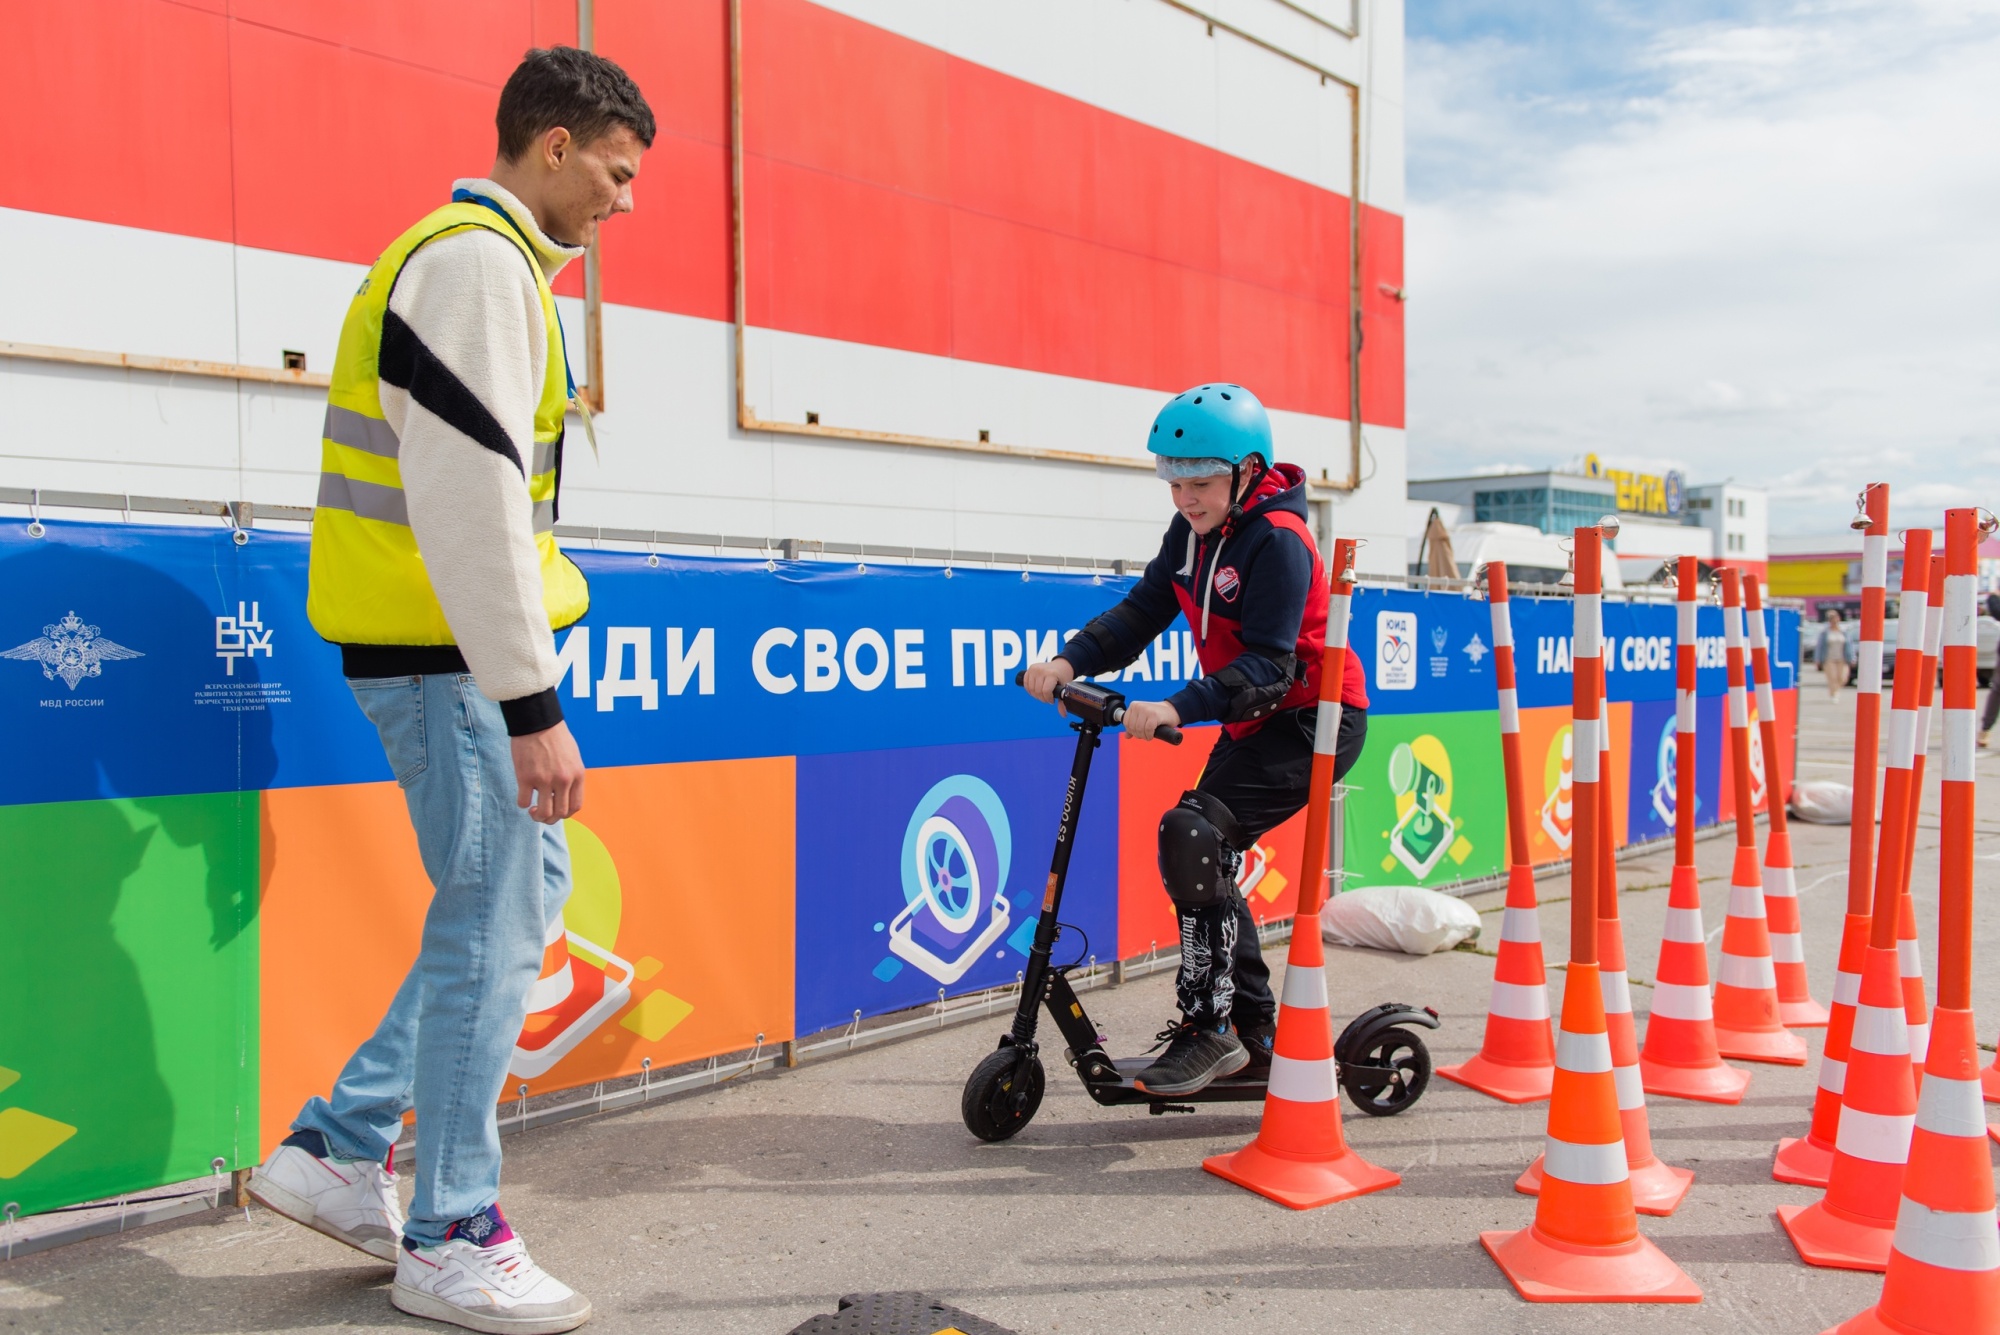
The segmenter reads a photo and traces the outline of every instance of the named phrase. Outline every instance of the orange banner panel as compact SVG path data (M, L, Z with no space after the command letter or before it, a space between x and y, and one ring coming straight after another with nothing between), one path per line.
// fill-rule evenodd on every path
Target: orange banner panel
M564 940L527 1016L507 1084L509 1097L523 1079L538 1093L636 1073L647 1058L654 1070L754 1045L760 1032L767 1048L792 1037L794 957L794 760L785 757L592 770L584 814L568 823L573 889L564 911ZM352 1050L374 1030L415 956L431 893L399 788L385 784L275 790L267 795L262 877L262 1144L275 1146L306 1097L325 1093Z
M1183 792L1195 786L1221 729L1217 726L1186 728L1186 740L1178 749L1118 734L1119 768L1118 956L1125 959L1145 956L1155 945L1163 952L1179 947L1177 918L1158 877L1157 829L1161 815L1176 804ZM1254 918L1263 923L1291 917L1296 912L1299 869L1303 858L1304 814L1300 813L1258 839L1246 854L1238 882Z

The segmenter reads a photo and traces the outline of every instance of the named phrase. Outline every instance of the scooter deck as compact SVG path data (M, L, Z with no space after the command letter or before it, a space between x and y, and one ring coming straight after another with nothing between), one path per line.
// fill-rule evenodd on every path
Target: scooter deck
M1169 1096L1150 1093L1137 1087L1133 1078L1153 1063L1151 1057L1111 1058L1117 1077L1116 1082L1101 1075L1083 1077L1086 1088L1094 1100L1105 1106L1140 1104L1165 1105L1206 1102L1263 1101L1267 1088L1267 1072L1261 1072L1254 1077L1242 1074L1219 1078L1195 1093Z

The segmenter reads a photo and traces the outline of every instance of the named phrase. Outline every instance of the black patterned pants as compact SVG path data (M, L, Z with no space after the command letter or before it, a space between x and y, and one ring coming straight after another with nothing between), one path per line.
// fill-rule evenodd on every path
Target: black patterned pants
M1222 904L1178 912L1182 955L1176 986L1177 1003L1187 1020L1210 1027L1226 1021L1242 1033L1275 1023L1276 1002L1250 910L1234 884L1236 868L1231 868L1231 894ZM1196 788L1226 805L1240 826L1234 850L1239 867L1242 854L1259 838L1303 808L1308 796L1317 705L1272 715L1259 729L1235 740L1224 734L1216 743ZM1336 747L1335 779L1343 777L1359 757L1366 735L1366 710L1344 707Z

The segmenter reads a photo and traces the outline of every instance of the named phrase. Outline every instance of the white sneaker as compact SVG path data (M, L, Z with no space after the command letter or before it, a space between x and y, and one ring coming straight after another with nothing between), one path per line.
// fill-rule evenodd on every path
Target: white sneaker
M251 1196L275 1212L388 1263L397 1263L404 1224L393 1173L374 1161L342 1159L320 1154L293 1142L304 1136L294 1136L276 1149L266 1161L253 1171L248 1190Z
M496 1206L454 1225L446 1240L433 1248L406 1242L400 1252L391 1302L403 1312L497 1335L556 1335L582 1325L591 1316L591 1303L535 1264Z

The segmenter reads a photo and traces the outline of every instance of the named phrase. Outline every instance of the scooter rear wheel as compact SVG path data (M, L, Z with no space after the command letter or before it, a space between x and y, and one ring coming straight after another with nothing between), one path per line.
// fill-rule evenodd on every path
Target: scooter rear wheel
M1356 1107L1373 1117L1394 1116L1415 1103L1424 1093L1432 1073L1432 1061L1423 1040L1408 1028L1392 1027L1376 1035L1365 1050L1354 1058L1354 1065L1341 1067L1342 1082ZM1392 1073L1385 1079L1364 1075L1362 1071L1385 1070Z
M1014 1048L1001 1048L983 1059L969 1077L962 1094L961 1111L966 1128L981 1141L996 1142L1008 1139L1027 1126L1039 1108L1045 1089L1044 1069L1038 1056L1022 1054Z

